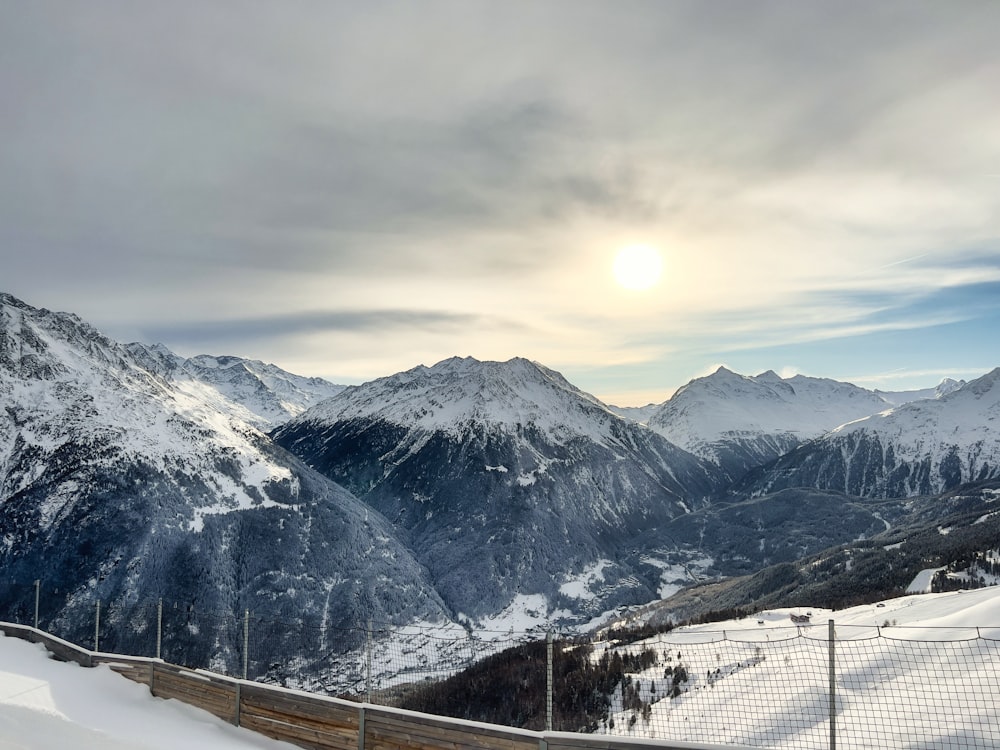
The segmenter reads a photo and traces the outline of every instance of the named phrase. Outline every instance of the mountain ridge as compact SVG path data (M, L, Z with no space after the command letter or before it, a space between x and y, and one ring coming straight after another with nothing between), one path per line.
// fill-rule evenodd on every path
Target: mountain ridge
M659 523L701 504L719 486L710 467L635 422L618 417L596 398L577 389L550 368L518 358L503 363L454 358L347 389L273 431L272 438L317 469L344 485L407 531L412 544L454 608L476 618L508 605L518 595L544 593L552 603L566 598L561 584L611 556L634 524ZM645 583L626 565L618 575L636 594L621 593L630 601L655 591L655 584ZM468 587L470 571L501 593L497 598ZM612 584L587 594L612 606L620 603Z
M264 610L302 622L436 622L480 632L530 609L537 623L583 629L615 610L647 604L688 583L742 575L893 528L915 511L890 484L838 482L805 469L826 459L793 462L852 439L854 457L895 455L912 458L906 493L994 476L996 370L968 384L944 382L931 399L895 405L877 393L827 379L718 371L681 389L660 431L621 415L547 366L518 357L501 363L456 357L323 395L328 386L242 358L206 355L183 359L162 345L117 344L75 315L42 310L0 294L0 564L19 580L33 580L50 565L66 597L58 614L70 628L88 629L87 597L97 597L127 610L138 580L191 606ZM782 432L774 410L794 416L817 407L824 420L870 403L877 411L805 439L821 420L814 414ZM935 434L961 426L965 441L952 459L942 440L905 443L915 424ZM664 436L671 429L706 449L698 456ZM292 660L317 644L288 636L286 650ZM285 389L315 403L292 417ZM878 433L878 450L857 451L877 424L897 426ZM957 461L958 468L944 484L919 483L920 476L939 476ZM844 468L844 476L870 476L871 461ZM237 647L220 634L224 659ZM726 414L739 414L744 421L725 425Z
M420 565L381 515L271 442L263 432L173 388L170 382L144 369L124 346L110 340L74 316L38 310L7 296L0 298L0 390L6 405L0 413L0 564L11 580L34 580L45 570L46 585L64 592L62 601L49 600L46 614L76 638L92 627L92 613L84 602L97 597L125 618L144 591L156 591L188 606L213 609L269 609L303 618L353 624L371 616L406 624L416 618L446 622L451 618ZM289 660L315 646L307 640L290 639L283 648ZM222 655L236 653L232 633L216 633ZM187 643L192 649L209 648L212 639Z

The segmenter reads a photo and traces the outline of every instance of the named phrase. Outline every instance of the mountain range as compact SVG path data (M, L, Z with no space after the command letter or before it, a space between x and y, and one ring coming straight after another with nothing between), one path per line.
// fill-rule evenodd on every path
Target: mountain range
M790 564L847 542L875 538L911 523L915 513L933 523L937 495L1000 477L1000 368L970 382L944 381L937 389L889 394L821 378L740 375L722 368L681 388L669 401L638 410L611 408L543 365L520 358L498 363L458 357L347 388L234 356L180 357L161 345L115 343L75 315L39 309L0 293L0 566L13 583L43 579L60 596L47 598L42 615L71 635L92 627L89 606L99 597L122 622L152 591L197 612L252 610L312 632L374 620L395 625L434 623L481 633L523 622L583 629L617 611L659 600L683 587ZM275 626L276 660L317 671L318 639ZM235 658L237 634L219 631L211 638L191 639L186 648L205 663ZM9 589L0 611L29 607L25 594Z
M347 627L370 617L393 623L448 620L447 611L421 567L387 521L337 484L300 463L250 423L217 408L223 393L201 398L186 369L181 386L130 348L112 341L75 316L34 309L8 295L0 296L0 493L0 566L10 582L43 581L49 595L43 598L41 617L59 632L82 641L92 627L94 600L106 603L108 625L126 621L151 593L190 611L235 612L250 609L293 621ZM219 632L191 641L192 661L232 657L236 636ZM288 650L301 652L308 644L292 644ZM211 654L213 639L219 642L219 653Z

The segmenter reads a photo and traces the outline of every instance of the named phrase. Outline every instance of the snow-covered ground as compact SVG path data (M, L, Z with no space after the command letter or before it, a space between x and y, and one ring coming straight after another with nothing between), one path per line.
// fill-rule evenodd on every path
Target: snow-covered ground
M773 610L742 619L681 628L647 641L617 647L612 643L594 651L597 659L607 650L636 654L652 648L658 662L633 675L627 692L620 689L613 698L611 719L598 729L602 732L629 737L795 749L829 747L830 723L829 620L834 620L834 654L836 681L836 727L839 748L995 748L1000 746L1000 630L1000 587L979 590L910 596L834 612L821 609ZM811 614L811 625L793 626L789 614ZM677 681L675 698L673 675L682 669L686 679Z
M90 669L49 659L43 646L15 638L0 636L0 750L196 750L203 748L214 750L291 750L292 746L228 724L205 712L176 701L153 698L147 689L112 672L105 666Z

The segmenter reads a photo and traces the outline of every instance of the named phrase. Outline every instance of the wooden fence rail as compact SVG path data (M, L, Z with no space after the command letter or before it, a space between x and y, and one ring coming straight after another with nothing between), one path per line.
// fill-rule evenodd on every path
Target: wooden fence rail
M406 710L349 701L235 679L200 670L194 670L146 657L133 657L89 651L32 627L0 622L0 633L44 645L54 658L92 668L104 664L122 676L148 687L155 697L178 700L207 711L225 721L308 750L648 750L653 747L663 750L720 750L720 746L691 743L625 739L616 737L553 732L537 732L428 715ZM727 745L726 750L751 750Z

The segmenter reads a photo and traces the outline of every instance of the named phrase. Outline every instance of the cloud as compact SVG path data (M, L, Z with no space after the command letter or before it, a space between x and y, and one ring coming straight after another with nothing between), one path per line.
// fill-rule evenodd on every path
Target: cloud
M522 355L595 373L605 366L674 382L733 351L975 320L994 309L975 283L996 280L999 233L995 173L1000 166L1000 108L993 93L1000 68L995 39L1000 10L996 4L760 2L550 2L528 6L473 2L251 5L238 13L185 0L155 5L99 0L82 8L56 0L36 0L6 13L0 35L0 244L5 288L35 303L76 311L113 333L156 338L178 348L251 347L260 358L286 357L314 372L336 358L374 376L438 355L473 354L482 359ZM609 285L608 257L624 242L656 243L665 251L665 279L654 293L629 297ZM292 342L320 353L295 355ZM811 372L811 362L783 353Z
M508 321L489 321L480 316L439 311L413 310L347 310L315 312L255 318L192 321L183 325L149 326L143 331L155 340L183 340L190 345L224 342L234 345L244 341L322 333L338 333L361 334L376 332L388 336L415 331L445 332L488 324L492 326L518 328Z

